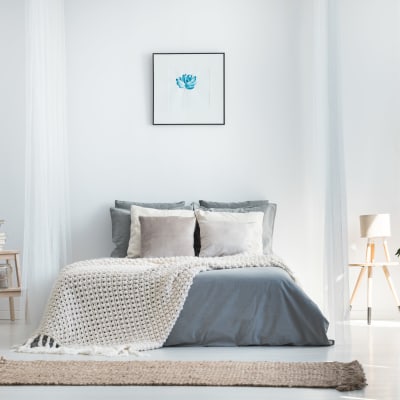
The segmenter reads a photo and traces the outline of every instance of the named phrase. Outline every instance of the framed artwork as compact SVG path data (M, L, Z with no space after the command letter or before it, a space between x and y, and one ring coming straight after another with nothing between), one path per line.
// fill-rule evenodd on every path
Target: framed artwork
M225 53L153 53L153 125L225 125Z

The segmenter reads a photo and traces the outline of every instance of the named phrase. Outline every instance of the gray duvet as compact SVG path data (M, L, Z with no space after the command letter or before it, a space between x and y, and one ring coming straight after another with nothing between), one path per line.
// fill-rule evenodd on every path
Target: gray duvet
M325 346L334 343L327 338L328 322L317 306L282 268L274 267L255 267L208 271L200 273L195 277L182 311L164 346L185 345L220 346L275 345Z

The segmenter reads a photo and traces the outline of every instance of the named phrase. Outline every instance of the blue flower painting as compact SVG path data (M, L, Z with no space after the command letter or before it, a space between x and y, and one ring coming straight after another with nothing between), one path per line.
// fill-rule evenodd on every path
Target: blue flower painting
M197 78L195 75L189 74L181 74L183 75L177 78L176 79L176 83L179 88L187 89L188 90L192 90L194 89L197 82Z

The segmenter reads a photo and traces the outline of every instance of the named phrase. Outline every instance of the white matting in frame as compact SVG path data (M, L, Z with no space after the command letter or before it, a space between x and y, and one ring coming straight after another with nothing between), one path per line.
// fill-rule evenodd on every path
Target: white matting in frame
M153 53L153 125L159 125L214 124L225 125L225 53Z

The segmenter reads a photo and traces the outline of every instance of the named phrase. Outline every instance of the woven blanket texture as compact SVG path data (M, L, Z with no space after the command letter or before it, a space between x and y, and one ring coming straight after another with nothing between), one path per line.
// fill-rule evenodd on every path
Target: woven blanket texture
M120 259L110 258L89 260L75 263L63 268L54 286L45 312L39 327L32 337L23 345L16 348L17 351L75 354L100 354L107 355L130 354L145 350L160 348L169 336L183 306L194 277L202 271L217 269L248 268L259 266L273 266L282 268L293 277L291 272L281 259L274 255L256 256L237 255L217 258L181 257L141 259Z

